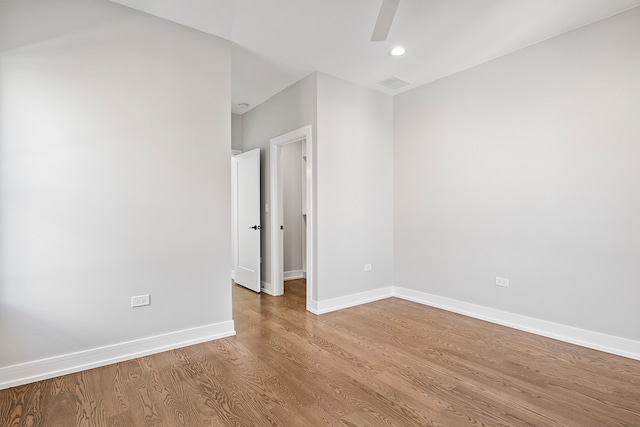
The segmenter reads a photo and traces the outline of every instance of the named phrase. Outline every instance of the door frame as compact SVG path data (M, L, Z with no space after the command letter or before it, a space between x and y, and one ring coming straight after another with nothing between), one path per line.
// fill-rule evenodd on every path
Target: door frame
M280 227L283 223L283 199L282 172L280 166L280 154L283 146L301 141L306 141L306 269L306 309L313 312L313 297L316 285L315 280L316 267L315 262L316 251L315 226L315 202L314 169L312 126L308 125L271 139L270 144L270 165L271 243L271 282L276 296L284 294L283 267L283 234Z

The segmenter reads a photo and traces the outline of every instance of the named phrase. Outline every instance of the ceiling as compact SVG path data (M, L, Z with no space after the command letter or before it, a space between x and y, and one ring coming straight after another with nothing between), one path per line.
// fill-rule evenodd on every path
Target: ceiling
M383 0L110 0L232 41L232 112L242 114L313 71L320 71L389 94L400 93L568 31L640 5L640 0L401 0L387 40L380 42L369 41ZM393 76L407 81L411 84L395 91L384 87L378 83ZM403 57L393 57L387 52L396 45L403 45L408 51ZM239 108L240 103L250 104L247 108Z

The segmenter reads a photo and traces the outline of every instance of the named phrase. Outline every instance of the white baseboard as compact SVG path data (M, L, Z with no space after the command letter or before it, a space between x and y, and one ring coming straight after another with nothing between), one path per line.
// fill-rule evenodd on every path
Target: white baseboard
M0 390L33 382L52 378L136 358L235 335L234 322L230 321L222 322L168 333L97 348L85 350L53 357L0 368Z
M392 291L396 297L449 311L547 337L597 350L633 359L640 360L640 341L636 341L560 324L529 317L439 296L395 286Z
M275 291L273 286L271 283L263 281L261 281L261 291L268 294L273 296L275 295Z
M289 280L300 279L305 277L302 270L293 270L291 271L284 271L283 274L283 280L285 281Z
M382 288L349 295L321 301L311 301L312 308L308 308L308 310L315 314L322 314L343 309L379 300L391 297L393 296L393 287L385 287L387 288Z
M318 315L391 297L396 297L543 336L633 359L640 360L640 342L533 318L435 295L399 287L387 287L322 301L310 301L306 309ZM98 367L191 345L235 335L234 321L227 321L111 345L0 368L0 390L29 383ZM273 286L267 282L262 282L263 292L273 295Z
M310 299L308 299L307 302L306 306L306 310L314 314L318 315L320 314L318 311L318 301Z

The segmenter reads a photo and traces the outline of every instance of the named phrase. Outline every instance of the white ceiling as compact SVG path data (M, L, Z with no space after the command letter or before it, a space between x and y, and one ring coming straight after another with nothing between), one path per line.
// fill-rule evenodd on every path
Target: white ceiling
M232 112L239 113L247 111L296 81L316 70L390 94L399 93L623 11L640 5L640 0L401 0L387 42L369 42L383 0L111 0L124 5L233 41L232 62ZM384 88L377 83L394 75L412 84L395 91ZM403 45L408 51L403 57L392 57L387 53L395 45ZM238 109L238 103L247 103L251 106L244 110Z

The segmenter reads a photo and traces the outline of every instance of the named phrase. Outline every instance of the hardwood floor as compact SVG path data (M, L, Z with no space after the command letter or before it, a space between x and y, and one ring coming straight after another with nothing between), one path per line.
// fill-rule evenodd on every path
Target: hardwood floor
M223 339L28 385L0 391L0 427L37 426L47 427L92 426L126 427L131 426L300 426L337 425L460 426L465 425L608 426L613 425L640 426L640 362L582 348L394 298L319 316L305 312L304 280L286 282L286 296L275 298L234 286L234 317L238 337Z

